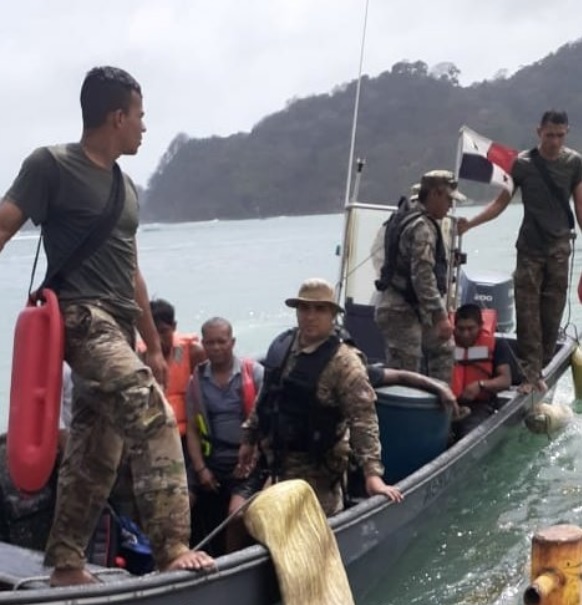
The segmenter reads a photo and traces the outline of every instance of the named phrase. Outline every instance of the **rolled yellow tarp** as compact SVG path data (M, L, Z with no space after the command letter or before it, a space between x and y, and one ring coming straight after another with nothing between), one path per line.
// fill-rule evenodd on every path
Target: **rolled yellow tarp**
M291 480L276 483L257 495L244 514L245 524L250 534L258 541L267 547L273 560L284 605L354 605L354 601L334 535L312 488L304 480Z
M571 356L571 367L574 386L576 400L582 400L582 348L579 344L574 351Z

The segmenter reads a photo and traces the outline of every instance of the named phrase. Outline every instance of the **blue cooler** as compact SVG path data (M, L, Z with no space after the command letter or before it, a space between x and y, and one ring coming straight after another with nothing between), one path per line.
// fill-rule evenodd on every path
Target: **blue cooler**
M444 408L437 396L418 389L396 385L381 387L375 390L378 397L376 405L379 421L382 450L382 461L385 467L384 481L392 484L402 479L433 459L447 449L451 419L451 408Z

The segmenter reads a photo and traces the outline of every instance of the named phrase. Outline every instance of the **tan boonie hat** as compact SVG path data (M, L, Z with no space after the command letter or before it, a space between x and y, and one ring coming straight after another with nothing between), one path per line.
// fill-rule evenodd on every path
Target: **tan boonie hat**
M330 305L336 311L344 313L344 309L336 302L334 288L329 282L321 278L310 278L303 282L296 297L286 299L285 304L289 307L296 308L300 302L311 303L325 303Z
M461 202L466 200L466 196L457 191L458 183L457 179L455 177L454 173L448 170L433 170L426 173L421 177L420 186L425 189L431 189L443 185L447 185L452 191L452 197L457 201Z

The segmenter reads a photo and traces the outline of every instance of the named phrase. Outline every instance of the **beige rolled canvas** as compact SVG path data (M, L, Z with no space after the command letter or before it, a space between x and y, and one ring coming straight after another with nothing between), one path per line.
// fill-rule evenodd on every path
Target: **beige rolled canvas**
M245 512L244 519L249 533L269 550L274 563L284 605L354 605L354 601L335 538L312 488L304 480L288 480L271 486L259 494Z

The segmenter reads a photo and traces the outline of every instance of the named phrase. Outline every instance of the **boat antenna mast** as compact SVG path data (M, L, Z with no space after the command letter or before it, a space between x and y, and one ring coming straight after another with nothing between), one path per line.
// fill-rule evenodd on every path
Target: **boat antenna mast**
M358 73L354 106L348 163L344 201L344 211L346 212L342 242L340 250L341 257L340 272L338 283L336 290L336 296L338 303L340 303L347 270L348 246L350 209L350 196L352 185L352 179L354 166L355 148L361 89L362 74L367 26L369 4L369 0L366 0ZM358 177L360 176L365 162L362 160L358 159ZM358 194L354 189L354 197ZM357 184L359 190L359 178Z

